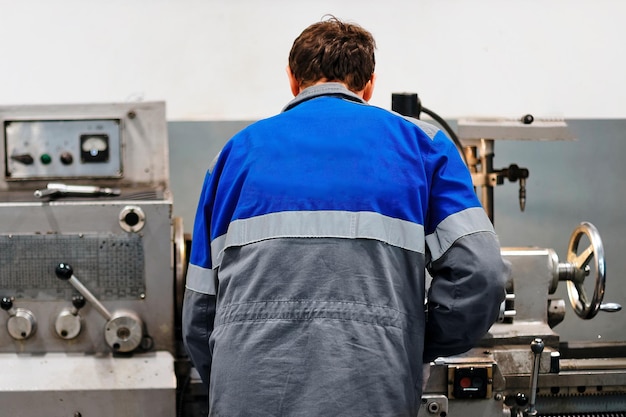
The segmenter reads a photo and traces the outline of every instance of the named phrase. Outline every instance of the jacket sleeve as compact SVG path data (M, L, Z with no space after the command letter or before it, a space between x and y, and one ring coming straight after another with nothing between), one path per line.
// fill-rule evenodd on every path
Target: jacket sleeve
M510 269L501 256L499 241L492 224L477 198L469 171L451 141L440 131L433 139L431 151L426 158L427 168L430 175L429 213L426 221L427 266L432 279L427 299L427 315L424 360L430 361L439 356L448 356L462 353L473 347L486 333L497 318L501 304L505 297L505 288Z
M193 364L197 370L203 382L208 386L212 359L212 355L209 346L209 338L213 328L213 322L215 315L215 295L203 294L187 288L185 291L182 315L182 326L183 340L188 354Z
M216 308L217 280L217 273L212 264L211 243L211 224L214 193L211 183L211 174L209 170L205 179L196 214L192 238L190 260L186 276L186 285L183 304L182 317L182 333L184 345L192 363L196 368L204 383L208 385L212 359L209 339L214 327L214 323Z
M498 316L501 304L505 296L505 287L510 271L510 266L501 256L499 242L494 232L481 231L465 235L456 240L442 256L430 264L429 271L433 278L428 294L426 334L425 338L424 361L429 362L440 356L448 356L462 353L472 348L487 332Z

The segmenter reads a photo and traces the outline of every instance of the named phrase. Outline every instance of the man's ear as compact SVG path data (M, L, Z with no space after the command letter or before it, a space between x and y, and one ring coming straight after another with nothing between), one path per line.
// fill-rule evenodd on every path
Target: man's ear
M373 94L376 79L376 75L374 72L371 77L369 81L367 83L363 91L363 99L367 102L370 100Z
M287 74L291 91L294 97L297 96L300 92L300 85L299 83L294 76L289 66L287 66L286 69Z

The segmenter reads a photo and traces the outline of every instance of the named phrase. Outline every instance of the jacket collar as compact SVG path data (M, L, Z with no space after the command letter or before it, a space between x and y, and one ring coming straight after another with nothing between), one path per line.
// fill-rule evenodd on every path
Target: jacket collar
M334 82L327 82L329 83L318 84L307 88L302 91L291 101L283 108L283 112L287 111L303 102L322 96L336 96L355 102L366 104L364 100L341 84Z

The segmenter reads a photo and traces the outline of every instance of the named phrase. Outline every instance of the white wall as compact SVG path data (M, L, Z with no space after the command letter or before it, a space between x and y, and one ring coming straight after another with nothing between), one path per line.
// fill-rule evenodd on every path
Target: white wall
M483 116L516 117L530 112L538 117L594 118L626 118L626 57L624 51L626 3L616 0L385 0L73 0L0 0L0 105L21 104L145 100L166 100L169 120L253 120L276 113L290 98L284 73L290 44L303 28L328 13L360 23L374 34L378 43L378 88L372 103L389 109L392 92L418 92L424 104L444 117Z

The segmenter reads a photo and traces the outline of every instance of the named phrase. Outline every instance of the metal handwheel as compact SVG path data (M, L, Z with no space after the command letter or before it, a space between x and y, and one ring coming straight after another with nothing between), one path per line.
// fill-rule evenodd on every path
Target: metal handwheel
M567 263L574 267L574 272L567 282L568 294L572 307L580 318L585 319L590 319L594 317L601 308L605 290L606 268L603 244L598 231L592 223L584 222L574 229L570 239L567 254ZM590 264L592 261L596 271L594 292L591 300L589 300L583 285L585 278L590 274ZM578 248L580 241L583 236L587 236L591 244L579 253Z
M187 251L184 234L183 218L179 217L172 217L173 231L174 255L174 261L175 265L174 270L175 294L175 311L177 323L182 316L183 296L184 296L186 276L187 262Z

